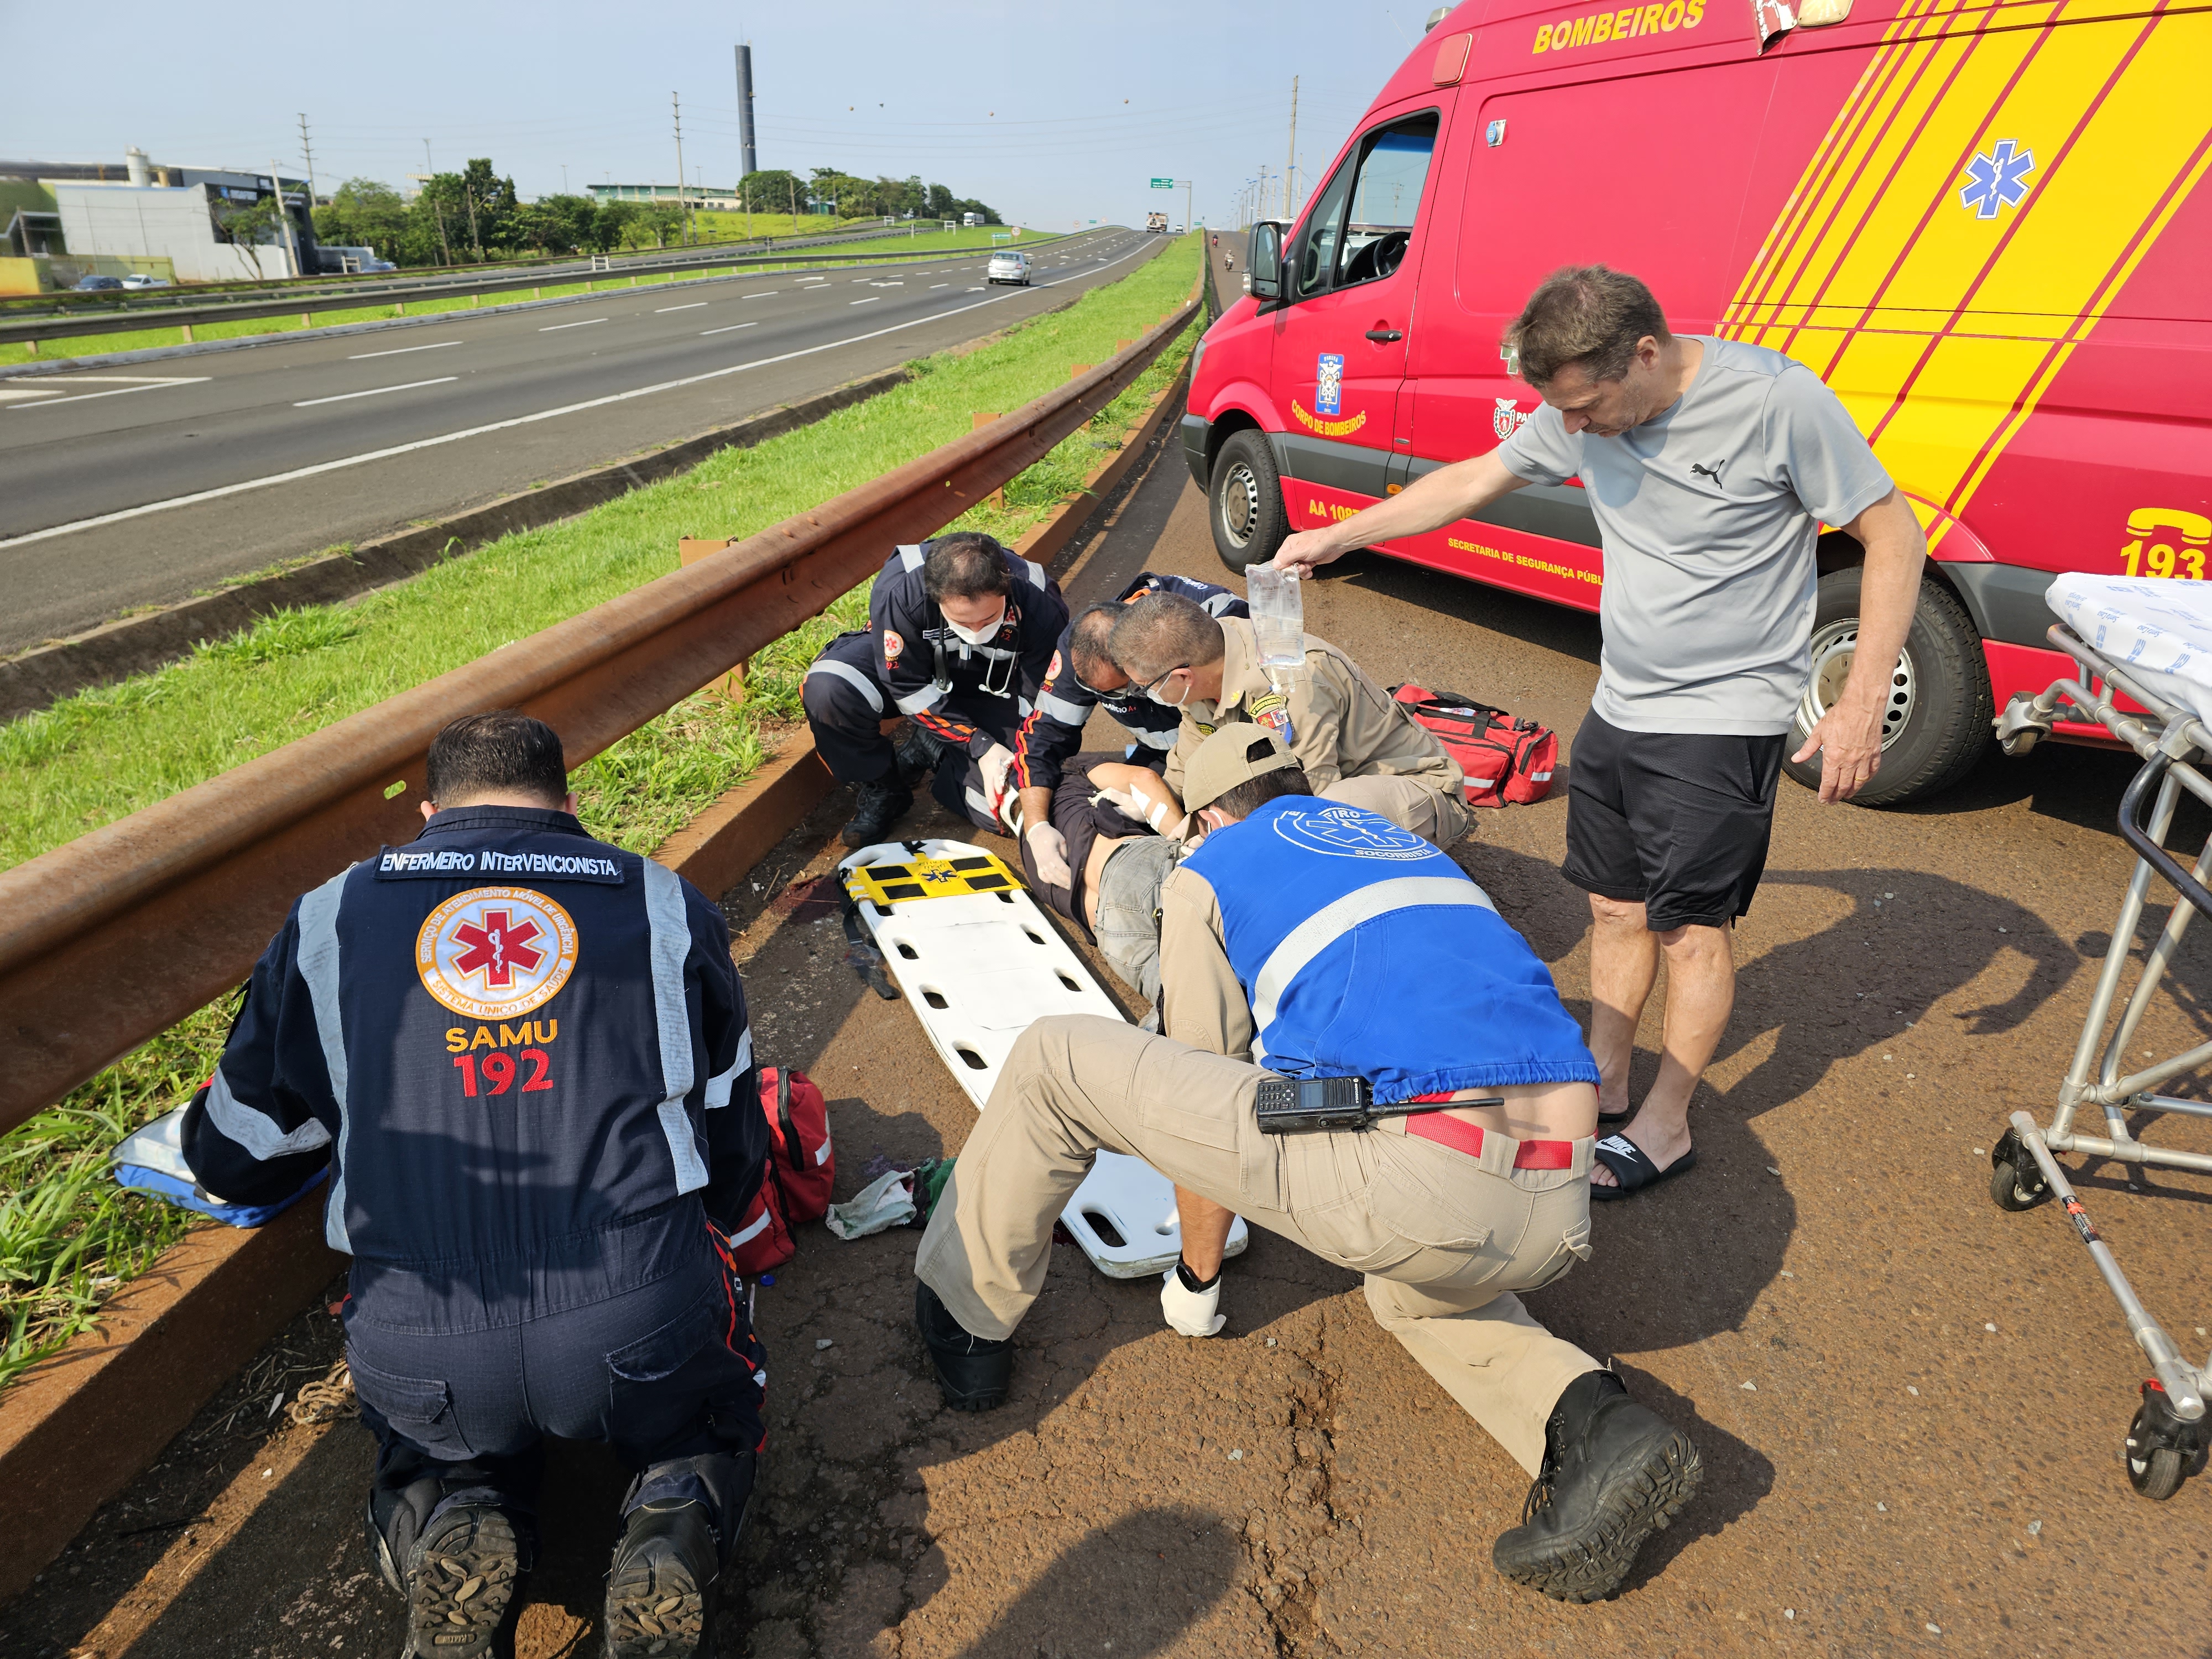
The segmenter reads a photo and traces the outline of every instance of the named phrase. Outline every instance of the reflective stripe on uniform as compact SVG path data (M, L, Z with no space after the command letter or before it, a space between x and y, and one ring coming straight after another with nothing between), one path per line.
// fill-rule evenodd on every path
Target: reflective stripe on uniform
M1158 732L1138 726L1124 726L1137 741L1149 747L1165 752L1174 750L1180 734L1180 727Z
M336 876L303 897L300 904L298 969L307 986L338 1118L337 1170L325 1207L325 1237L331 1249L351 1253L345 1221L347 1153L351 1121L348 1108L349 1068L343 1038L339 992L341 963L336 923L347 872Z
M1201 607L1217 618L1227 614L1230 609L1237 601L1237 596L1229 591L1224 590L1209 596L1201 602Z
M665 866L647 859L643 863L645 902L650 930L650 960L658 1037L665 1097L656 1109L673 1159L679 1194L706 1186L708 1176L684 1103L695 1080L694 1058L684 984L684 967L691 945L681 878Z
M1467 906L1493 910L1495 907L1479 886L1462 877L1404 877L1357 889L1323 908L1295 927L1277 945L1263 963L1254 987L1253 1006L1255 1035L1273 1023L1281 997L1299 973L1333 942L1358 925L1394 911L1427 906Z
M283 1131L268 1114L237 1100L219 1065L211 1079L205 1102L209 1118L219 1131L259 1162L329 1146L331 1134L320 1120L311 1116L299 1127L289 1132Z
M734 1060L728 1068L709 1079L705 1091L704 1107L709 1109L728 1106L736 1080L751 1063L753 1047L752 1034L749 1026L742 1036Z
M1040 693L1036 707L1048 717L1065 726L1079 728L1087 721L1087 711L1049 690Z
M1035 562L1024 559L1021 562L1032 585L1041 591L1046 589L1047 576L1043 568Z
M932 708L943 698L945 692L933 682L916 692L896 700L896 706L901 714L910 716L918 714Z
M848 682L862 695L872 710L880 717L884 707L880 690L871 678L853 665L833 659L820 659L810 665L805 678L810 678L817 674L830 676Z
M896 550L903 569L909 572L920 569L924 562L924 551L920 544L898 544Z

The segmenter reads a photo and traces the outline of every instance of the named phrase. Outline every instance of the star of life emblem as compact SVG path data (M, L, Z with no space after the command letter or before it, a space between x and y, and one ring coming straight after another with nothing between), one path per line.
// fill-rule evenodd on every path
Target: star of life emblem
M416 969L424 988L439 1003L458 1013L480 1020L504 1020L525 1014L544 1005L562 988L578 960L578 932L567 909L542 893L526 888L483 887L457 894L434 908L417 933Z
M2019 149L2014 139L1996 142L1989 155L1976 155L1965 172L1968 185L1960 191L1961 204L1980 220L1997 219L2002 207L2016 205L2027 192L2027 174L2036 166L2033 151Z

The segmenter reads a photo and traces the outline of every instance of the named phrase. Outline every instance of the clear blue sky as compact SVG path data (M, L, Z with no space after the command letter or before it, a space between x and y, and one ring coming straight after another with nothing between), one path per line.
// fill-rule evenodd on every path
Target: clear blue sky
M258 169L300 167L298 112L307 113L319 187L359 174L398 185L424 168L424 138L438 170L487 154L526 198L597 180L669 182L675 170L669 94L683 94L685 171L714 185L734 182L739 165L732 47L742 33L754 46L760 165L922 177L990 204L1014 222L1065 230L1074 219L1132 222L1170 199L1146 187L1151 174L1194 179L1199 216L1222 223L1238 188L1264 164L1279 173L1286 158L1291 76L1300 76L1299 164L1319 171L1421 31L1424 0L1355 5L1308 0L1215 6L1140 0L1074 6L1057 0L849 0L846 4L592 6L556 0L526 7L471 1L369 8L118 5L93 24L71 8L0 0L0 59L11 66L0 116L0 159L118 162L133 143L162 163Z

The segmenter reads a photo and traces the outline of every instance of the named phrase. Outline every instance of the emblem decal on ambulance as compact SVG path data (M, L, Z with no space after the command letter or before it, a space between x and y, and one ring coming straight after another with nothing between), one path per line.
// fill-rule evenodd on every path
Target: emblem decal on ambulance
M1323 353L1317 356L1316 401L1316 412L1321 415L1333 416L1341 414L1341 390L1344 358L1340 354Z
M440 904L423 922L416 940L416 965L423 987L439 1003L459 1014L483 1020L507 1020L542 1006L560 991L575 968L579 935L566 908L540 892L525 888L482 887L463 892Z
M1438 850L1428 842L1376 815L1348 806L1336 805L1310 812L1285 811L1273 821L1275 832L1287 842L1307 849L1334 855L1395 861L1413 860L1436 855Z
M1977 155L1965 172L1969 185L1960 191L1961 204L1981 220L1998 218L2002 207L2016 205L2027 191L2026 176L2036 165L2032 151L2018 149L2014 139L1996 142L1989 155Z
M1518 411L1515 398L1497 398L1493 417L1493 433L1501 441L1509 439L1532 417L1532 413Z

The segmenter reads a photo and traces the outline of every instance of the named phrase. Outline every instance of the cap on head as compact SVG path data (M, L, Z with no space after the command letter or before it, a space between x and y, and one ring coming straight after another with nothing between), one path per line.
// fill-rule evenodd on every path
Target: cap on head
M1298 765L1297 760L1273 733L1255 724L1239 722L1220 727L1200 744L1186 770L1183 799L1186 809L1194 813L1237 787L1260 776Z

